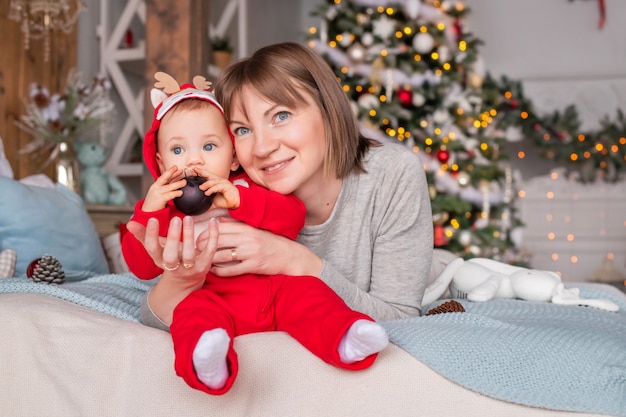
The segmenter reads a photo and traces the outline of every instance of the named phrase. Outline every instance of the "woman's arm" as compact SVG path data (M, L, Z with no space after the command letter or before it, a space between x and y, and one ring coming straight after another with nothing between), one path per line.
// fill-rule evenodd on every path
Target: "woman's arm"
M201 288L204 283L206 275L211 265L218 241L218 221L215 217L209 220L208 229L200 234L197 245L194 239L194 226L193 219L187 216L182 220L176 217L171 220L166 238L159 238L159 221L151 218L145 228L138 222L129 222L127 228L143 245L156 265L180 265L174 271L165 270L160 279L147 294L142 314L154 314L157 320L143 320L148 324L160 322L167 326L171 324L174 308L188 295L195 290Z
M212 267L211 271L219 276L234 276L249 273L268 275L282 274L295 276L306 275L319 277L323 266L323 260L304 245L282 236L276 235L271 232L256 228L241 222L220 222L219 227L219 235L218 248L228 248L217 250L214 256L214 264L221 265ZM232 253L230 248L236 248L236 252L238 263L232 263Z

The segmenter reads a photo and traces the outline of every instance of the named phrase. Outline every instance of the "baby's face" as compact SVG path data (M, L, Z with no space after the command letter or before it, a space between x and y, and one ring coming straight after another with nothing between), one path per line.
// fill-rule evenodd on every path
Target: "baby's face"
M189 110L171 111L164 116L158 132L157 162L162 173L174 165L183 170L187 176L194 175L208 177L209 173L224 178L228 178L232 170L236 170L239 166L237 160L234 156L234 148L223 116L217 108L212 106Z

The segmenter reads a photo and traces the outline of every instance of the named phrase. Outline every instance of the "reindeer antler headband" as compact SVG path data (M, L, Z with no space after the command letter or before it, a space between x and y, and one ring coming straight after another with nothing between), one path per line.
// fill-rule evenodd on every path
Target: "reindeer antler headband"
M175 105L181 101L186 99L193 98L202 99L210 102L217 106L223 114L223 109L216 99L213 93L209 90L212 85L211 81L207 81L205 77L198 75L193 78L193 85L185 84L180 86L174 78L165 72L159 72L155 73L156 85L151 91L151 101L156 110L155 118L160 121L164 115Z

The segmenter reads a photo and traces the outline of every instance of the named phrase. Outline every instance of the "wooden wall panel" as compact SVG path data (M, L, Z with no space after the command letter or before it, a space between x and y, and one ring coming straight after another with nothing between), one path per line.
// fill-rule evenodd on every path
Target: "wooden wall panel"
M209 0L146 0L146 66L145 75L146 95L144 109L144 125L147 130L152 122L154 110L150 101L149 91L155 83L154 72L163 71L171 75L180 83L191 83L194 75L204 75L209 79L208 69L209 57L208 27L209 21ZM145 177L142 185L145 191L153 180L151 177Z
M28 96L29 87L32 82L37 82L48 87L52 93L61 91L65 86L65 80L70 69L76 66L77 58L77 38L76 29L69 34L65 34L61 32L52 32L50 58L49 62L44 62L44 40L31 40L30 49L24 50L24 39L17 23L8 19L9 0L0 0L0 54L2 58L0 62L0 135L4 144L5 151L13 168L15 177L19 179L32 174L42 172L52 173L51 171L42 169L42 163L34 160L27 155L20 154L19 150L29 143L32 138L17 128L13 122L24 112L23 98Z

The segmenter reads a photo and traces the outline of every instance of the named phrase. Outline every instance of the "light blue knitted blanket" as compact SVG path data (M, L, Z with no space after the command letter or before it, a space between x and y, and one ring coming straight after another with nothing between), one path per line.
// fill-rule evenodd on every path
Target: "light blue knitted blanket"
M609 312L588 307L570 306L515 300L494 300L482 303L459 300L467 311L462 313L447 313L388 322L384 323L392 341L437 372L453 382L491 397L514 403L557 410L595 413L626 417L626 303L612 291L605 292L601 289L581 288L581 296L587 298L608 298L619 305L620 312Z
M387 322L383 323L393 342L446 378L467 388L491 397L514 403L558 410L595 413L626 417L626 301L612 292L594 288L581 288L581 296L588 298L607 298L620 305L620 312L612 313L587 307L569 306L514 300L497 300L481 303L460 300L467 312L441 314ZM24 277L0 279L0 293L39 293L56 297L129 321L138 322L140 301L153 283L141 281L130 274L111 274L91 277L80 281L55 285L37 284Z
M141 281L130 273L124 274L94 275L78 271L66 271L66 275L73 274L72 279L89 277L79 281L66 282L60 285L51 285L33 282L30 278L23 277L0 279L0 293L33 293L49 295L128 321L139 322L140 318L139 310L141 301L145 293L151 286L153 282ZM84 275L78 277L79 273Z

